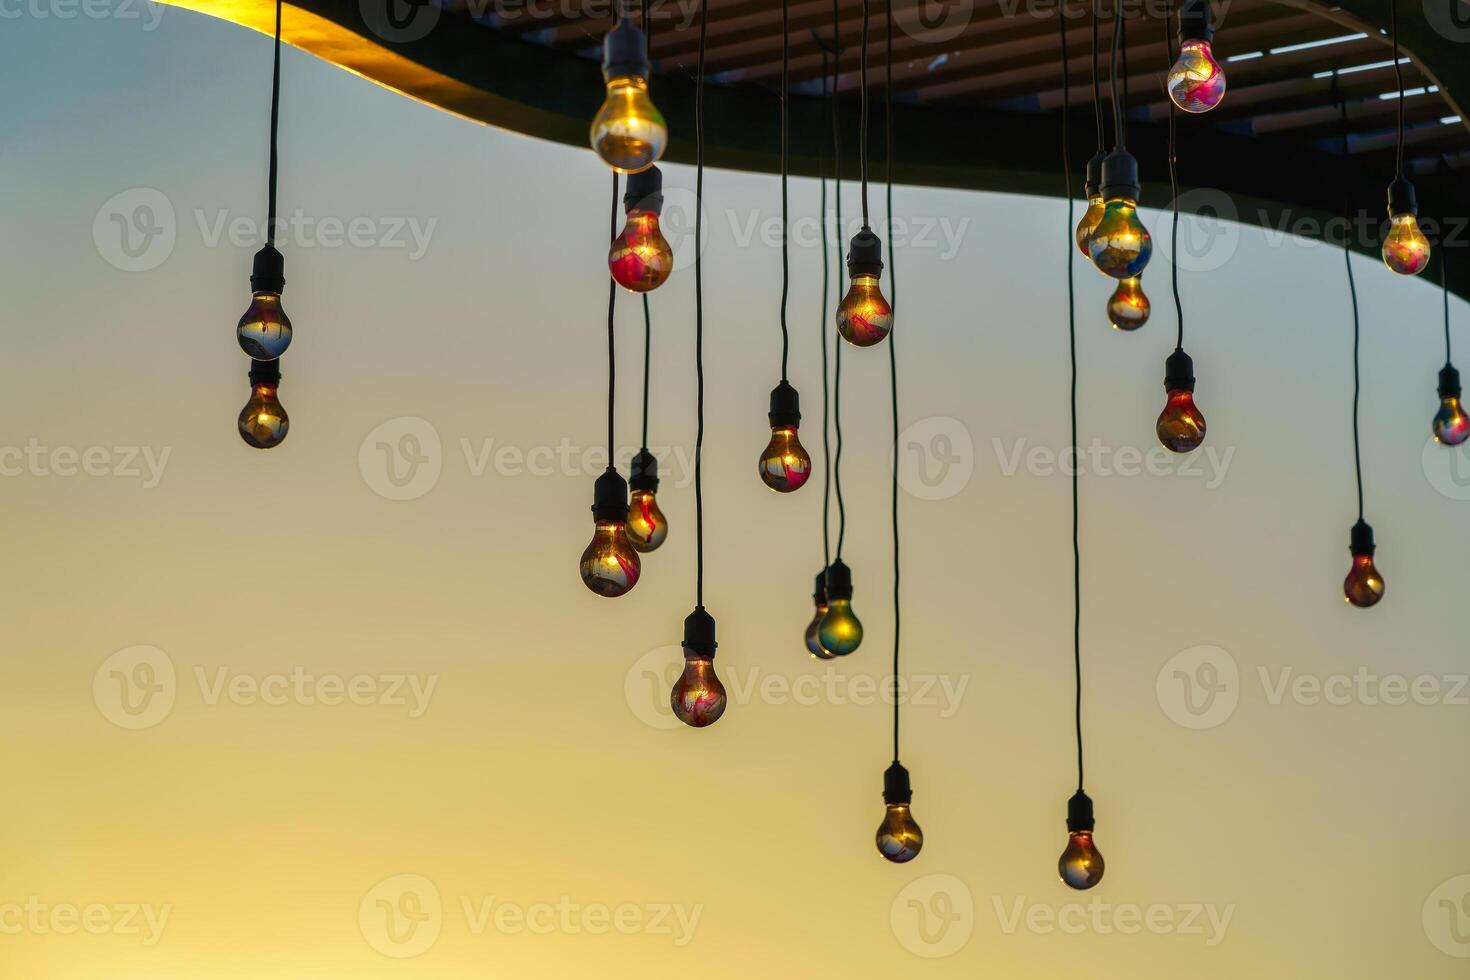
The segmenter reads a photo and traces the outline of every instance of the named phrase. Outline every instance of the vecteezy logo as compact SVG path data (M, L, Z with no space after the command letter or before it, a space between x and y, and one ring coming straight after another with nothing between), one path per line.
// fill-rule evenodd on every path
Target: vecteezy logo
M392 43L407 43L420 40L427 36L437 24L441 15L441 7L433 0L359 0L359 8L364 24L372 34L385 41Z
M360 931L367 942L375 951L392 958L405 959L418 956L429 950L439 938L443 923L442 899L434 883L419 874L399 874L379 882L362 899L358 911Z
M1229 719L1238 705L1240 690L1238 665L1230 654L1219 646L1201 645L1178 652L1164 664L1156 679L1156 693L1158 702L1165 715L1177 724L1190 729L1207 729L1217 727Z
M960 36L973 20L975 9L975 0L915 0L915 2L898 4L893 8L893 19L904 34L917 41L928 44L944 44Z
M953 955L967 944L973 932L975 919L973 895L962 880L950 874L932 874L917 879L901 890L893 901L890 911L890 924L895 936L903 947L915 955L924 958L940 958Z
M1427 441L1421 454L1421 465L1427 480L1436 491L1448 499L1459 501L1470 501L1470 442L1454 447L1441 444L1431 436Z
M1240 239L1239 213L1232 198L1225 192L1211 188L1196 188L1181 193L1177 200L1181 218L1177 246L1173 235L1155 235L1155 241L1165 258L1173 258L1182 270L1192 272L1212 272L1224 267L1237 251Z
M666 645L643 654L630 667L625 676L625 700L633 714L642 722L653 728L667 730L680 729L682 724L672 711L670 692L682 671L684 662L682 648L677 645Z
M972 477L974 464L974 447L969 431L961 421L949 417L937 416L919 420L910 425L901 433L896 445L897 459L890 462L898 467L899 484L911 495L922 500L940 500L954 497L965 489Z
M405 501L425 496L436 485L442 470L442 447L438 432L430 422L419 417L406 416L387 420L368 433L359 449L359 468L365 482L372 491L388 500Z
M1445 955L1457 958L1470 958L1470 873L1446 880L1430 893L1422 908L1422 923L1426 935L1434 946Z
M172 203L161 191L151 188L133 188L118 193L104 203L94 215L93 232L94 244L102 258L117 269L127 272L141 272L155 269L168 259L174 248L177 236L177 221Z
M120 650L108 657L98 668L93 679L93 699L99 711L107 720L120 727L133 730L150 728L159 724L171 713L177 694L177 679L173 663L166 653L157 647L140 645Z
M696 215L701 212L695 194L686 188L665 186L664 203L659 219L660 230L669 243L673 257L673 270L677 271L692 267L694 263L696 247ZM702 250L708 245L711 224L706 208L699 224L698 250Z

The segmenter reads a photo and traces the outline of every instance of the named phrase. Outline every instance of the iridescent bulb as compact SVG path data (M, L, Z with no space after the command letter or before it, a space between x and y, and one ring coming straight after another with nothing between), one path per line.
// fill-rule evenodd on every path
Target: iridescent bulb
M1203 442L1206 432L1206 421L1194 401L1192 392L1185 389L1174 389L1167 392L1167 402L1157 421L1156 431L1160 444L1175 453L1188 453L1198 448Z
M1447 396L1442 399L1440 408L1433 418L1432 427L1434 438L1443 445L1457 446L1465 442L1470 435L1470 419L1464 411L1459 398L1454 396Z
M1167 87L1170 99L1178 108L1191 113L1203 113L1219 105L1226 92L1226 79L1223 71L1212 55L1210 42L1202 39L1191 39L1183 42L1179 56L1168 74Z
M1098 269L1113 278L1122 279L1139 276L1149 262L1152 250L1151 236L1138 217L1136 201L1126 198L1115 198L1106 202L1104 213L1088 242L1089 255Z
M242 438L248 445L258 449L271 449L283 442L289 430L289 418L278 398L278 386L273 384L252 384L252 394L238 417L238 429Z
M591 145L605 164L621 173L635 173L651 167L662 155L667 144L668 132L664 119L649 97L647 77L637 74L622 74L608 78L606 82L606 98L593 120L590 131Z
M1107 305L1108 318L1114 328L1124 331L1130 331L1138 329L1148 321L1151 311L1151 304L1141 287L1141 280L1137 277L1130 277L1119 282Z
M859 620L853 613L850 599L830 598L827 610L823 616L818 631L820 645L834 656L846 656L855 651L861 643L863 636L863 628Z
M672 249L662 233L657 212L652 210L634 209L628 211L626 224L610 248L608 262L611 275L618 284L628 290L641 293L651 291L666 282L673 269Z
M849 289L837 310L837 326L842 338L857 347L868 347L878 344L887 337L892 327L892 313L891 306L881 292L879 277L875 275L861 274L852 277Z
M581 578L589 589L600 596L613 598L623 596L636 585L641 569L638 553L634 550L627 536L625 523L620 520L597 520L592 540L584 551L580 564Z
M1103 857L1096 847L1091 831L1070 831L1068 843L1059 860L1058 867L1062 881L1075 890L1086 890L1096 885L1103 877L1105 865Z
M1367 608L1373 606L1382 598L1385 590L1385 583L1375 566L1373 556L1369 554L1354 554L1351 569L1344 582L1344 592L1347 603L1359 608Z
M646 553L656 550L666 539L668 532L668 522L658 505L654 491L634 489L631 493L626 534L631 545L637 552Z
M1428 264L1431 250L1429 241L1420 229L1414 213L1402 213L1391 216L1391 226L1382 246L1382 258L1390 270L1401 275L1416 275L1423 271Z
M726 692L713 667L712 657L686 655L684 671L671 690L671 704L674 714L686 725L696 728L707 727L720 719L726 707Z
M811 472L811 461L809 455L799 441L795 425L773 427L770 441L762 453L759 463L760 476L765 485L777 492L787 493L797 490L807 482Z
M1089 243L1093 234L1100 223L1105 212L1105 205L1102 197L1100 193L1089 196L1088 205L1078 222L1075 233L1076 243L1080 252L1086 257L1090 258Z
M887 804L884 817L876 833L876 845L881 855L890 862L900 864L908 862L918 855L923 845L923 833L912 815L910 806L906 804Z
M283 310L280 293L256 290L249 306L239 321L237 328L237 339L243 351L255 360L267 361L278 359L289 347L292 337L292 324Z

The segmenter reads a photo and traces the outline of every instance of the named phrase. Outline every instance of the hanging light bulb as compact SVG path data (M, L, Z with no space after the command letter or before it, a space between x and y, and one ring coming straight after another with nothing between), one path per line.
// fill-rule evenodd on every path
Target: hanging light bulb
M1212 12L1208 0L1184 0L1180 7L1178 37L1181 51L1167 78L1167 88L1170 99L1178 108L1191 113L1204 113L1219 105L1226 92L1226 77L1211 50L1213 35Z
M1359 608L1367 608L1376 604L1384 595L1385 583L1374 563L1375 546L1372 527L1360 518L1351 531L1350 546L1352 566L1344 582L1344 592L1347 603Z
M593 538L581 556L580 573L583 581L591 591L601 596L612 598L623 596L636 585L641 571L640 559L629 540L626 529L629 510L627 482L610 466L595 482L593 513L595 525Z
M258 449L271 449L283 442L289 430L289 416L277 397L281 375L278 360L262 361L251 361L249 376L252 394L238 417L238 432L247 444Z
M628 176L624 202L627 216L625 226L610 247L608 261L611 275L619 285L633 292L644 293L657 288L669 279L673 266L672 249L661 231L659 220L664 200L662 192L662 176L658 166Z
M822 647L820 639L820 625L828 610L827 589L827 569L823 568L816 576L813 598L816 613L805 630L805 644L812 657L821 660L832 659L836 656Z
M1156 432L1160 442L1164 447L1176 453L1188 453L1198 448L1203 442L1206 432L1205 419L1193 400L1195 384L1192 360L1181 348L1176 350L1166 361L1165 385L1167 396L1166 404L1157 421Z
M1389 269L1401 275L1417 275L1427 267L1431 252L1430 244L1417 222L1417 200L1414 186L1405 178L1399 175L1388 187L1388 213L1391 226L1382 246L1382 257Z
M659 484L657 459L645 448L632 458L629 485L631 492L626 531L629 542L637 552L646 553L656 550L668 536L668 523L656 500L656 494Z
M1441 407L1433 418L1432 429L1435 439L1443 445L1457 446L1465 442L1470 435L1470 419L1465 412L1460 400L1462 394L1459 371L1448 363L1440 370L1438 391L1441 401Z
M1108 318L1113 327L1121 331L1133 331L1143 326L1148 320L1151 313L1151 304L1141 287L1141 279L1135 276L1120 280L1107 305Z
M252 301L237 325L237 339L243 351L254 360L271 361L279 359L289 346L292 338L292 326L282 307L281 296L284 287L283 256L273 245L267 244L254 257L251 279Z
M1089 243L1093 233L1101 221L1105 211L1105 202L1102 195L1101 186L1102 166L1106 155L1100 150L1088 161L1084 186L1088 206L1079 220L1075 233L1076 243L1080 252L1085 256L1090 258Z
M1104 212L1088 241L1089 256L1099 270L1117 280L1140 276L1152 254L1152 238L1137 214L1137 202L1141 191L1136 160L1121 146L1108 153L1103 163L1101 192L1105 201Z
M819 642L822 647L834 656L846 656L855 651L863 640L863 627L850 607L853 590L850 568L838 558L828 569L826 586L827 590L828 607L819 627Z
M779 493L789 493L801 488L807 481L811 473L811 458L801 444L797 434L800 418L798 391L783 379L771 393L768 419L771 427L771 438L759 461L759 475L766 486Z
M660 159L666 147L668 134L664 119L652 102L648 93L651 68L647 52L647 39L643 32L626 18L621 18L604 40L603 72L607 97L592 122L590 134L592 148L609 167L623 173L636 173L647 169Z
M1092 800L1080 789L1069 801L1067 824L1069 840L1059 860L1059 872L1063 883L1076 890L1087 890L1096 885L1103 877L1105 865L1102 854L1098 850L1093 839L1093 833L1095 825Z
M886 813L876 833L876 843L879 853L888 861L898 864L907 863L918 855L923 845L923 833L911 813L912 794L908 770L895 760L884 773L884 798Z
M717 646L715 620L699 605L685 620L683 646L685 661L684 671L671 690L671 707L679 720L690 727L701 728L714 724L722 716L727 704L725 688L715 673L713 662Z
M881 291L880 279L883 268L881 239L865 224L851 241L847 262L850 280L850 286L837 311L837 327L844 340L857 347L871 347L883 341L892 329L892 309Z

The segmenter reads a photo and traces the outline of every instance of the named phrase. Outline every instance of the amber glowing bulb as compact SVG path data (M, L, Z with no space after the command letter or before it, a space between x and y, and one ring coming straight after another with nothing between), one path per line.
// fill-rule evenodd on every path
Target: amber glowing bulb
M851 239L847 262L851 286L837 309L837 327L844 340L857 347L871 347L883 341L892 330L892 308L881 292L880 279L883 268L881 240L866 225Z
M821 646L820 635L820 625L828 610L826 585L827 571L825 567L816 577L813 599L815 610L813 617L806 629L804 638L807 649L813 658L821 660L830 660L836 656Z
M1435 439L1443 445L1452 446L1462 445L1470 435L1470 421L1461 402L1462 395L1459 372L1448 362L1440 371L1438 388L1441 404L1432 421L1432 430Z
M702 606L698 606L685 620L683 647L685 660L684 670L671 690L671 706L676 717L688 727L701 728L714 724L723 715L727 701L725 688L715 673L713 662L717 646L715 622Z
M608 261L610 273L617 283L630 291L642 293L655 289L668 280L673 268L672 249L661 231L659 220L663 205L662 176L658 166L629 175L624 201L627 216L625 226L610 247Z
M641 569L640 560L627 535L628 499L628 485L613 467L609 467L595 482L593 513L594 519L594 535L580 560L580 575L586 587L600 596L614 598L627 594L637 583Z
M1399 275L1417 275L1427 267L1431 252L1430 244L1417 222L1417 201L1414 186L1405 178L1399 175L1388 187L1388 213L1391 226L1382 246L1382 257L1388 268Z
M630 470L630 497L626 533L632 547L640 553L647 553L656 550L667 538L669 528L667 519L659 507L656 497L659 482L656 458L645 448L633 457Z
M1102 219L1106 208L1101 189L1101 168L1106 155L1100 150L1088 161L1084 186L1087 202L1087 206L1076 227L1075 238L1077 246L1082 255L1090 258L1089 243L1093 233Z
M1359 608L1367 608L1376 604L1384 595L1385 583L1374 563L1375 546L1372 527L1360 519L1352 528L1350 542L1352 566L1344 582L1344 592L1347 603Z
M1141 327L1148 321L1151 311L1151 304L1141 287L1141 280L1137 277L1130 277L1119 282L1107 305L1108 318L1113 327L1121 331L1132 331Z
M1213 55L1211 46L1213 38L1212 11L1208 0L1185 0L1180 5L1178 38L1180 46L1179 55L1168 75L1166 85L1169 97L1178 108L1191 113L1207 112L1220 104L1226 92L1225 74Z
M273 245L267 244L254 257L251 279L252 301L237 324L237 339L243 351L254 360L270 361L279 359L289 346L292 338L292 324L282 308L281 294L284 288L283 257Z
M1176 350L1166 361L1166 404L1157 421L1156 432L1160 443L1172 452L1184 454L1197 449L1203 442L1206 432L1205 419L1193 400L1195 385L1192 360L1181 348Z
M884 773L885 815L875 835L876 848L886 860L898 864L907 863L918 855L923 845L923 834L911 811L912 793L908 771L896 759Z
M1139 276L1147 265L1152 253L1152 238L1137 213L1137 202L1141 191L1136 160L1123 148L1119 147L1109 153L1103 162L1101 191L1104 201L1104 211L1088 242L1088 252L1096 267L1105 274L1118 280Z
M592 147L607 166L623 173L638 173L653 165L663 155L668 136L666 122L649 97L649 79L651 68L648 58L646 35L625 17L605 36L603 70L606 88L606 98L591 124L590 137Z
M759 460L759 476L768 488L780 493L789 493L801 488L807 482L812 470L810 456L799 441L798 432L800 417L798 392L783 379L771 393L768 419L771 427L771 437Z
M846 656L855 651L863 640L863 627L851 608L853 589L850 568L838 558L829 568L827 575L827 592L828 608L822 619L818 632L820 645L834 656Z
M1093 836L1095 825L1092 800L1080 789L1069 801L1067 824L1069 838L1058 864L1059 873L1063 883L1076 890L1086 890L1092 888L1102 879L1105 867L1103 857L1097 848Z
M252 394L238 417L238 432L247 444L258 449L271 449L283 442L289 430L289 418L278 397L281 374L278 360L266 361L252 361L249 376Z

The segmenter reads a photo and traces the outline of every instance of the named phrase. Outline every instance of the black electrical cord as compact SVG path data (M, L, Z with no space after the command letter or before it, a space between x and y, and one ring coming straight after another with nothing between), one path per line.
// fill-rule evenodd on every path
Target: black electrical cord
M1396 162L1396 176L1401 177L1403 173L1403 163L1405 139L1405 93L1399 45L1398 24L1398 7L1397 0L1390 0L1391 34L1395 75L1398 92Z
M1059 6L1059 25L1063 78L1062 137L1062 159L1066 194L1066 246L1064 251L1068 294L1068 317L1071 378L1070 383L1070 407L1071 445L1074 464L1071 468L1072 528L1074 607L1074 626L1073 633L1075 692L1074 715L1077 754L1078 792L1082 791L1084 784L1082 719L1080 528L1079 511L1079 466L1075 465L1077 452L1077 404L1078 376L1076 340L1074 264L1072 259L1073 239L1073 202L1070 165L1070 77L1064 6ZM1115 27L1114 63L1116 66L1117 36ZM1116 71L1114 81L1116 94Z
M790 35L789 0L782 0L782 54L780 102L781 114L780 152L782 251L782 284L780 314L782 339L781 380L784 384L788 379L789 335L787 312L790 282L789 251L788 147L789 141L789 59Z
M870 15L870 0L862 0L862 20L860 54L860 141L859 150L862 222L864 228L869 227L868 190L868 156L869 152L868 139L868 58Z
M1093 96L1093 108L1098 148L1098 152L1105 152L1105 128L1103 102L1101 91L1101 73L1099 63L1099 40L1101 13L1099 0L1093 0L1092 11L1091 56L1091 76ZM1064 94L1064 103L1067 98Z
M1364 514L1364 499L1359 427L1360 379L1359 353L1360 341L1360 319L1354 274L1351 263L1351 232L1352 226L1349 201L1345 198L1343 204L1344 225L1343 238L1344 259L1352 306L1353 330L1353 387L1352 422L1354 462L1358 507L1358 519L1362 522ZM1339 117L1343 125L1342 140L1343 168L1350 166L1346 101L1338 101ZM1332 94L1337 97L1335 77Z
M644 360L642 410L642 428L641 449L646 452L648 447L649 398L650 384L651 350L651 318L648 293L643 293L642 302L644 321Z
M1177 319L1177 331L1176 350L1182 350L1184 331L1184 314L1180 295L1178 251L1179 231L1179 184L1177 172L1176 108L1171 97L1168 101L1168 158L1172 200L1172 224L1170 257L1172 289ZM1167 70L1171 69L1175 59L1174 46L1173 5L1169 4L1166 8L1164 23L1166 39Z
M1123 106L1119 96L1119 57L1123 18L1122 9L1122 0L1115 0L1114 11L1114 22L1112 36L1111 65L1111 88L1115 147L1124 148L1126 144L1126 132L1124 126L1124 115Z
M282 0L277 0L276 7L269 141L267 239L269 245L274 246L276 238L279 110L282 8Z
M825 169L825 146L818 140L820 197L819 210L819 229L821 233L822 275L822 288L819 300L819 338L821 342L823 425L822 435L824 479L823 504L823 539L824 571L831 563L830 530L830 508L832 493L832 464L829 434L831 427L828 348L830 336L828 299L829 279L826 227L827 188ZM829 87L827 54L824 48L822 55L822 98L829 111L833 111Z
M834 245L836 252L838 269L840 273L843 230L841 199L841 153L840 104L837 93L840 80L840 14L837 0L832 0L834 52L832 100L833 108L832 116L834 151L834 192L836 233ZM841 479L841 464L843 448L843 437L841 423L840 395L842 343L834 342L832 394L833 406L833 427L836 447L833 466L834 476L834 489L838 512L838 531L835 559L841 561L845 538L846 516ZM843 296L842 281L839 273L837 281L837 292L839 305Z
M1444 332L1446 355L1446 364L1451 364L1450 306L1447 285L1447 250L1442 247L1439 251L1440 263L1440 272L1444 320Z
M891 402L892 414L892 485L893 597L894 632L893 665L893 760L896 764L900 758L900 713L899 682L901 627L901 566L899 512L899 407L895 336L890 332L889 338ZM887 226L891 237L893 226L893 179L894 153L892 59L892 41L893 31L892 4L890 0L885 5L885 165ZM890 307L896 310L896 252L890 248L889 263L889 293Z
M703 361L702 252L702 194L704 170L704 97L708 0L701 0L695 109L696 151L695 279L697 404L697 430L694 458L694 473L696 516L696 563L697 569L696 606L703 608L704 562L702 476L702 449L704 434L704 410L705 388Z
M607 326L608 350L608 396L607 429L608 466L613 468L616 453L614 429L616 381L615 310L617 287L616 281L609 277L608 311ZM612 172L612 202L610 224L610 240L616 241L618 233L619 175L617 171Z

